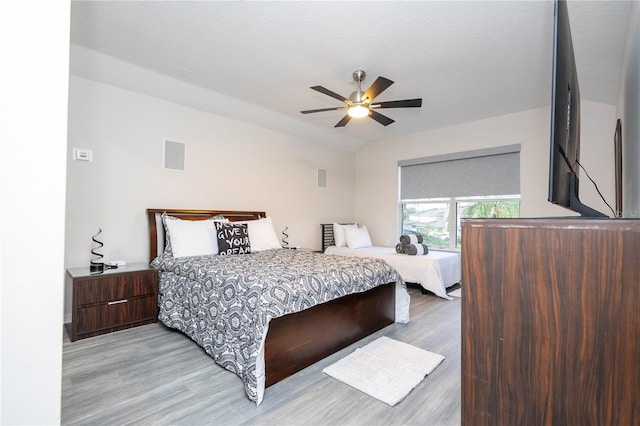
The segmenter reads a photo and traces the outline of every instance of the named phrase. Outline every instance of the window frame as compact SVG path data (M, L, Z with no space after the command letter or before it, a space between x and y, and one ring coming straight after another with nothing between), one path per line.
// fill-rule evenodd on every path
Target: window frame
M505 201L517 201L520 208L521 204L521 194L510 194L508 195L467 196L453 197L445 197L425 199L419 199L399 200L399 231L402 236L405 229L404 224L404 214L405 206L409 204L448 204L448 215L447 219L449 239L449 245L445 247L433 246L433 250L450 251L460 251L461 247L458 243L458 238L459 220L464 218L458 218L458 204L462 202L495 202L496 200Z

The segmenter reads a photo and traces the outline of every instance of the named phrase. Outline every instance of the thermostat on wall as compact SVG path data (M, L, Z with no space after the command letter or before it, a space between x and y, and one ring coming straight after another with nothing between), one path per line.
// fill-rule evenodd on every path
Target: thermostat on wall
M92 150L88 149L73 148L73 158L74 160L85 161L92 161Z

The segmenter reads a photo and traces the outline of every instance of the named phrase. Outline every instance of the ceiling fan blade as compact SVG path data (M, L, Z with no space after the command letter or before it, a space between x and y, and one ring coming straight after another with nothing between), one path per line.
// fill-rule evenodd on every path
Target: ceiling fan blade
M421 97L416 99L412 99L392 101L381 102L377 102L370 105L370 107L375 108L402 108L417 107L421 107L422 103Z
M321 112L338 110L342 109L346 109L348 107L336 107L332 108L325 108L319 109L309 110L299 111L304 114Z
M374 82L367 90L361 99L363 101L368 98L370 102L377 96L385 90L395 82L383 77L378 77Z
M310 88L319 92L337 99L348 104L352 104L352 102L348 99L332 91L321 86L312 86Z
M351 120L351 116L348 114L347 114L333 127L343 127Z
M389 126L388 125L393 123L395 120L392 119L373 110L370 110L370 114L369 116L381 124L385 126Z

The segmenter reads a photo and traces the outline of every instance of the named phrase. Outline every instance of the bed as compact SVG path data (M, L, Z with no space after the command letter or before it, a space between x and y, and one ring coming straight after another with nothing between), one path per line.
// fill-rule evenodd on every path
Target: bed
M322 238L322 250L325 254L356 257L371 257L382 259L399 272L405 282L419 284L422 288L442 298L450 300L452 299L447 293L446 289L461 282L461 261L459 253L430 250L427 255L414 256L396 253L395 248L375 246L368 244L360 244L365 247L351 248L342 244L335 245L334 224L321 224Z
M254 211L148 209L150 260L159 271L159 320L167 326L181 331L197 343L221 366L237 375L243 380L247 397L258 405L263 400L265 388L366 336L392 323L409 321L409 295L399 273L380 260L372 261L350 257L337 262L334 257L310 251L269 248L247 254L176 256L173 230L167 239L164 222L178 221L183 225L216 221L223 217L230 227L247 222L250 231L268 219L264 212ZM173 246L173 257L168 252L167 241Z

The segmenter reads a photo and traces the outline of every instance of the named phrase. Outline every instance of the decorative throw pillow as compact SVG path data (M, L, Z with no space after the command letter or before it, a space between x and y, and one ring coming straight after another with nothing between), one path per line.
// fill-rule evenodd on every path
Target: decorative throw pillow
M165 248L164 246L163 256L169 257L173 257L173 253L172 248L167 221L175 219L171 216L167 215L164 211L161 216L161 217L165 232L164 233L164 242Z
M344 225L336 223L333 223L334 241L336 247L343 247L347 246L345 236L345 228L349 227L350 228L357 228L357 224L352 224Z
M221 256L227 255L246 254L251 252L250 240L248 230L247 224L231 223L215 222L216 233L219 252Z
M262 251L270 249L274 249L281 248L281 245L273 226L270 216L263 219L241 222L247 224L251 248L252 252Z
M348 247L352 249L359 248L371 247L372 243L366 225L359 228L355 228L349 227L344 228L346 243Z

